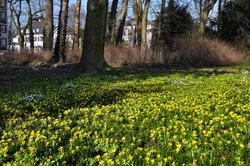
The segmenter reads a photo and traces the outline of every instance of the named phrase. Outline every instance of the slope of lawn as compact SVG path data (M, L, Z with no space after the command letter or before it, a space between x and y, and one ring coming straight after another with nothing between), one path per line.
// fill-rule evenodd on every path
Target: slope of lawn
M139 165L250 165L250 74L224 74L184 72L150 71L121 71L107 71L92 75L82 75L78 74L63 76L58 74L51 77L47 75L37 75L29 78L17 80L10 85L6 84L0 88L0 108L2 120L0 130L0 165L10 164L25 165Z

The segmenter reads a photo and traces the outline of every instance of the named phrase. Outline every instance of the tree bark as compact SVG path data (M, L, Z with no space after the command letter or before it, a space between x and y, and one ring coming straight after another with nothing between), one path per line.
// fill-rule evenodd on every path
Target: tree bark
M133 0L133 10L135 22L136 36L136 44L138 47L145 48L147 47L146 37L147 33L147 20L148 12L151 0L144 0L146 1L138 0ZM144 2L144 6L143 8L143 4Z
M118 0L113 0L112 3L111 10L108 20L108 43L113 44L115 44L115 37L116 31L115 33L116 27L116 18L117 12Z
M120 14L119 22L118 23L118 27L116 39L116 45L120 44L122 41L123 33L126 20L127 11L128 5L128 0L123 0L122 5L122 10Z
M214 6L217 1L218 0L205 0L204 2L201 0L199 2L199 11L200 9L199 14L200 18L199 27L199 33L203 36L204 34L206 25L210 11L212 10Z
M61 5L59 14L59 18L58 31L56 42L54 51L54 55L52 59L55 63L64 63L66 59L65 53L66 47L66 31L67 27L68 11L68 6L69 0L61 0Z
M136 41L135 42L135 46L136 44L139 48L141 46L141 42L142 28L142 1L140 0L137 2L137 0L133 0L133 9L135 24L135 33L136 31L135 37Z
M222 17L221 19L222 15L222 0L218 0L218 10L217 23L218 28L217 26L218 29L218 32L220 32L221 28L221 21Z
M45 50L52 51L53 49L53 36L54 32L53 15L53 0L46 0L46 9L45 13L44 28L44 41L43 45Z
M87 73L91 72L95 72L99 70L101 70L108 64L105 62L104 55L105 35L107 20L108 0L88 0L87 9L87 16L86 20L85 31L82 56L79 64L78 65L78 69L82 72Z
M158 43L157 41L158 45L161 41L163 37L162 35L163 27L162 28L163 24L163 19L165 12L166 4L166 0L162 0L161 6L161 10L159 14L158 27L157 33L158 39Z
M146 49L147 47L147 24L148 12L150 5L150 0L146 0L144 7L142 18L142 35L141 39L142 37L141 47L142 49Z
M79 50L79 45L80 33L79 35L80 27L80 20L81 4L81 0L77 0L76 3L75 16L74 25L74 29L73 44L73 49L77 50L78 48Z
M28 23L29 35L30 49L33 54L34 51L34 39L33 24L33 19L31 7L30 0L26 0L28 7Z

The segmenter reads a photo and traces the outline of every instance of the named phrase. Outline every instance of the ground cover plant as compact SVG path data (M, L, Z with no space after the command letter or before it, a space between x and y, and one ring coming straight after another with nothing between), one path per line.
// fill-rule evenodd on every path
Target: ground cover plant
M9 82L3 82L0 91L0 113L1 117L0 134L0 165L110 165L250 165L250 74L234 73L179 72L170 72L158 70L149 71L113 70L90 75L72 74L63 75L47 73L43 74L39 73Z

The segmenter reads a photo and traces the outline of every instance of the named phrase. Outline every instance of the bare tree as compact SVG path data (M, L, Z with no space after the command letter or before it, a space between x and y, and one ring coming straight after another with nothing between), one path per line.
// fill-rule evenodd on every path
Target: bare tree
M204 34L206 25L209 15L210 11L212 10L214 6L217 1L218 0L194 0L194 2L195 6L199 13L199 32L202 36Z
M33 53L34 50L34 39L33 24L33 17L32 13L31 4L30 0L26 0L26 1L28 8L28 24L29 34L30 48Z
M40 8L32 8L31 4L31 0L8 0L10 7L10 17L15 27L17 33L19 37L18 41L19 43L20 49L23 49L24 47L25 40L24 36L25 36L28 29L29 29L29 37L30 43L31 48L34 48L34 41L33 30L32 25L33 21L39 18L38 14L43 12L43 9L39 7ZM39 0L39 4L40 2L40 0Z
M118 0L113 0L112 3L111 7L111 11L108 18L108 35L107 33L108 39L108 43L115 44L116 28L116 18L117 12Z
M123 0L122 3L122 8L119 19L118 23L118 27L116 39L116 45L121 43L122 42L122 38L125 24L126 20L126 18L128 7L128 0Z
M69 0L61 0L60 7L59 16L59 20L58 25L56 42L54 50L54 56L52 57L52 61L54 61L56 63L61 63L65 62L66 58L65 54L66 46L66 32L67 28L68 10L68 6Z
M166 9L166 0L162 0L161 3L160 11L158 17L158 25L156 30L153 30L153 33L151 43L151 47L153 51L154 57L154 59L152 60L156 61L156 57L159 56L161 56L163 52L164 47L163 34L164 29L163 28L164 20L164 16Z
M80 33L79 34L80 28L80 22L81 6L81 0L77 0L76 2L75 11L74 26L73 44L73 49L79 49L79 45Z
M143 0L145 1L139 0L133 0L133 10L135 22L136 30L136 44L143 49L145 49L147 46L147 24L148 12L150 5L151 0Z
M54 17L53 10L53 0L46 0L45 18L44 21L44 41L43 46L45 50L52 51L53 49L53 38L54 30L53 15Z
M24 47L24 35L25 35L29 24L26 21L25 25L21 24L22 21L22 23L25 22L21 20L23 15L24 10L23 8L24 4L22 4L26 1L22 0L9 0L10 8L10 13L11 19L16 29L17 33L19 37L18 44L19 42L20 49L23 49Z
M79 70L83 72L94 72L100 70L101 70L108 64L105 62L104 55L105 35L107 20L108 0L88 0L87 9L87 15L86 19L85 32L83 44L83 51L81 59L79 64L78 65Z

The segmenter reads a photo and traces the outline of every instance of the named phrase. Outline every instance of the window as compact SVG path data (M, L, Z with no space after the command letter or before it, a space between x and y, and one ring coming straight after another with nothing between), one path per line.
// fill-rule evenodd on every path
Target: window
M7 30L6 25L1 25L1 33L7 33Z
M5 6L6 4L6 0L1 0L1 6Z
M7 39L3 38L1 38L0 41L0 46L6 46L7 44Z
M37 32L39 32L39 29L37 29Z
M1 19L6 19L6 12L2 11L1 14Z

